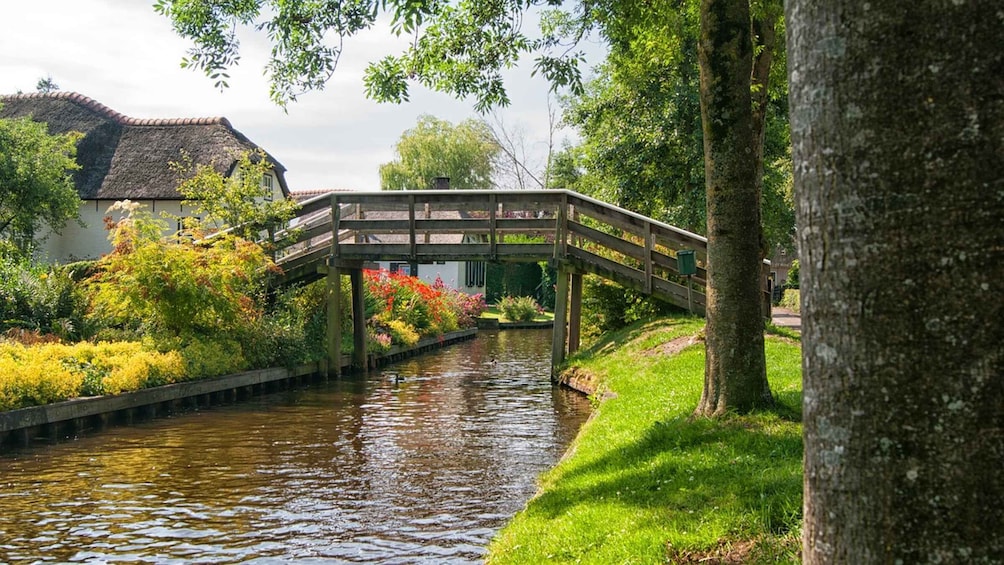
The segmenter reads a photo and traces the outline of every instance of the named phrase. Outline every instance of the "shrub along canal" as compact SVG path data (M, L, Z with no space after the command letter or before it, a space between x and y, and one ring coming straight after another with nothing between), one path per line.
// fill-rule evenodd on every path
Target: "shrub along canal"
M0 456L0 561L75 561L242 562L250 560L318 559L346 562L479 562L489 539L534 494L536 475L555 464L590 412L588 399L550 384L550 341L541 330L484 331L477 339L391 365L372 373L256 398L244 403L182 414L63 443Z

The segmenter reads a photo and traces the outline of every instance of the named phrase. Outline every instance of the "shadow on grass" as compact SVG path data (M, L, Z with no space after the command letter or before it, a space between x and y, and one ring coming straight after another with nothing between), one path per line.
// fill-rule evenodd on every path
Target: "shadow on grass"
M676 327L691 323L700 318L688 316L681 316L674 318L662 318L648 322L636 323L624 328L605 334L598 340L581 349L567 359L569 364L574 364L575 362L613 352L626 344L634 342L649 333L655 331L664 330L668 331Z
M772 391L776 405L771 409L768 412L776 415L783 420L795 423L802 423L802 410L801 406L802 400L802 392L799 390L784 390L780 391Z
M721 525L709 529L735 535L737 539L752 539L766 534L783 535L798 527L801 516L802 494L802 439L797 428L767 413L714 420L681 418L657 422L649 428L639 440L623 447L611 446L604 454L581 465L570 465L553 476L554 484L529 506L528 514L538 513L550 519L563 515L578 505L605 501L625 508L636 526L691 532L714 522Z
M786 327L778 326L770 322L766 322L764 330L766 335L772 335L792 340L792 341L801 342L801 336L800 332L794 330Z

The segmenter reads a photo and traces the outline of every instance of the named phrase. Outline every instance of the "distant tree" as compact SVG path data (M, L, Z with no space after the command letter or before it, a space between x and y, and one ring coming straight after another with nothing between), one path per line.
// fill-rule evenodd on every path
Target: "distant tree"
M270 185L263 184L262 179L274 169L262 150L243 152L235 156L238 162L233 174L229 176L222 174L212 164L193 164L189 155L183 155L182 160L170 164L181 179L178 190L185 198L184 205L192 207L199 218L199 227L204 231L215 231L232 228L244 239L256 239L257 233L268 226L281 224L290 219L295 211L296 203L287 199L274 199Z
M531 161L530 150L526 130L519 124L512 125L506 124L503 117L495 111L484 121L487 128L500 150L496 166L496 184L499 188L510 189L545 188L544 181L538 176L540 173Z
M581 146L574 146L566 142L560 149L553 154L548 170L549 188L567 189L595 195L595 191L584 190L582 185L584 176L582 150Z
M415 127L404 132L396 145L397 159L380 166L381 188L385 190L432 189L435 177L450 177L450 187L460 189L488 189L494 187L493 176L500 151L485 123L475 120L467 120L456 125L429 115L421 115Z
M81 202L70 174L79 167L75 161L76 143L82 135L74 132L60 135L48 135L46 124L25 118L0 119L0 241L22 253L28 253L37 239L38 230L45 224L57 232L71 219L77 218Z
M538 189L553 188L550 177L552 160L554 156L554 140L561 123L558 107L549 95L547 104L548 114L548 129L546 141L531 139L522 123L508 123L500 112L493 110L485 119L485 125L500 149L496 166L496 183L497 188L516 189ZM541 145L546 145L544 152L537 149Z
M802 342L804 377L805 490L803 544L804 563L1004 563L1004 175L1004 51L1001 47L1001 5L996 2L939 3L906 1L787 0L793 150L801 261Z
M47 76L39 79L36 84L36 91L40 93L49 93L57 91L60 89L59 85L55 83L51 75L47 75Z

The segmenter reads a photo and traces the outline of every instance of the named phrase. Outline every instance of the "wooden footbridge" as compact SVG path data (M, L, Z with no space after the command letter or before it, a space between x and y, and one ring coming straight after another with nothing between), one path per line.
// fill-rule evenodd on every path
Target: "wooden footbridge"
M402 261L414 265L444 261L525 262L550 261L558 270L551 364L557 368L567 352L574 352L579 346L582 274L591 273L702 315L705 307L706 238L570 191L564 190L523 190L509 191L425 190L421 191L335 192L304 201L289 226L273 234L277 245L276 263L284 269L283 284L327 278L328 294L328 350L336 360L341 349L342 275L350 276L354 334L353 366L366 367L366 350L362 270L377 261ZM693 251L697 261L696 273L689 277L681 275L676 254L682 250ZM767 278L769 263L765 261L763 302L766 316L770 306ZM340 363L328 363L331 373L340 373Z

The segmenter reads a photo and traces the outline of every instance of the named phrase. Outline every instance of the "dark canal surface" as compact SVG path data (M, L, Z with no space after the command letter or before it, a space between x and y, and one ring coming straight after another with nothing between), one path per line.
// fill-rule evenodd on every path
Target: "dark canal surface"
M589 402L578 394L551 386L549 379L550 334L539 330L483 332L477 339L387 367L380 372L132 426L117 428L69 442L0 456L0 562L147 562L166 563L281 562L460 563L480 561L490 537L534 494L536 476L556 462L589 414Z

